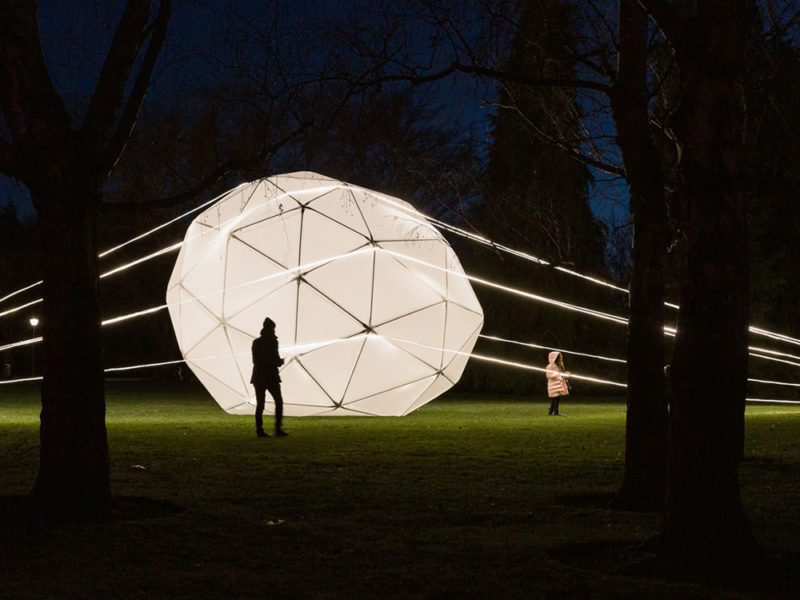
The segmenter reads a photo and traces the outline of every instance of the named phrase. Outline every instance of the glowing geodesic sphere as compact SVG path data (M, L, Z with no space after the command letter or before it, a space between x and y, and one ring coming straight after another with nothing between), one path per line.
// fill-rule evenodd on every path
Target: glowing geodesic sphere
M313 173L303 172L276 176L238 186L197 217L190 225L168 285L167 302L178 343L187 364L223 409L232 414L252 413L255 400L250 378L252 371L251 345L266 316L274 320L285 364L280 371L286 415L405 415L449 389L459 379L482 326L483 312L452 248L421 214L406 202ZM267 412L273 408L269 394Z

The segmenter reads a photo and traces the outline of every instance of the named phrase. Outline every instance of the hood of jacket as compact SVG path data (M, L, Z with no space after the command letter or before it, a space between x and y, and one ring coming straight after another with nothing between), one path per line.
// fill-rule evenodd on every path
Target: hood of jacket
M558 360L561 354L560 352L555 351L548 353L548 359L549 363L553 364L557 363Z

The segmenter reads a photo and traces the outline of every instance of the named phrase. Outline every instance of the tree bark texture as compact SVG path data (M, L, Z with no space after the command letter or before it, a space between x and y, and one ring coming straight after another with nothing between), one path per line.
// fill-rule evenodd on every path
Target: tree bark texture
M752 560L760 554L749 528L739 494L738 465L743 451L744 401L746 395L748 322L748 275L747 232L743 174L746 122L742 83L750 4L747 0L702 2L691 16L683 20L679 30L664 31L675 52L679 72L681 97L672 128L679 145L678 186L675 205L686 253L680 280L680 311L670 378L671 395L667 490L661 549L663 558L696 569L753 568Z
M103 186L110 169L119 156L135 122L163 44L171 11L171 0L159 1L157 17L151 18L151 1L126 1L82 128L76 129L51 80L43 54L37 18L37 4L32 0L17 0L0 8L0 105L11 139L0 144L0 170L26 183L39 219L45 264L43 295L43 369L40 466L32 496L46 523L103 518L110 512L109 458L105 422L104 378L101 345L96 226Z
M105 424L104 380L102 356L95 215L98 198L97 190L69 189L49 190L50 197L45 200L35 198L40 223L45 261L42 330L44 340L43 359L42 409L40 419L41 442L39 471L32 496L45 521L77 521L101 518L109 514L111 497L108 448Z
M647 80L647 61L648 15L635 0L620 0L618 77L611 94L611 103L630 194L630 210L633 221L627 355L628 381L624 483L613 503L618 508L657 510L663 507L666 482L667 414L664 378L664 276L667 250L668 228L660 153L655 146L649 122L649 88Z

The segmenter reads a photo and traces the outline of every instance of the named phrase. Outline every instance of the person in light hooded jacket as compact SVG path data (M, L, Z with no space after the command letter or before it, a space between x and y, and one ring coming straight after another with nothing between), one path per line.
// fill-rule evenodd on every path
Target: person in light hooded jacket
M569 395L570 389L566 378L572 374L565 371L563 358L561 352L553 351L548 354L548 363L546 370L548 397L552 399L548 413L549 416L564 416L559 413L559 403L560 397Z

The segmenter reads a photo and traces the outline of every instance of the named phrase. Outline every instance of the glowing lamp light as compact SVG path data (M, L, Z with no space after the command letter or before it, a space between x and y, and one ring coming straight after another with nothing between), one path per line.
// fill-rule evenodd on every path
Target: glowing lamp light
M238 186L196 217L188 229L168 285L166 302L184 360L223 409L232 414L251 414L255 403L250 378L252 366L250 349L265 317L273 318L285 363L281 369L285 414L293 416L322 415L404 415L447 391L460 377L482 327L483 312L452 248L427 219L406 202L307 171L276 176Z
M38 318L34 317L33 317L29 319L29 321L30 325L34 328L38 326L40 321L39 320Z

